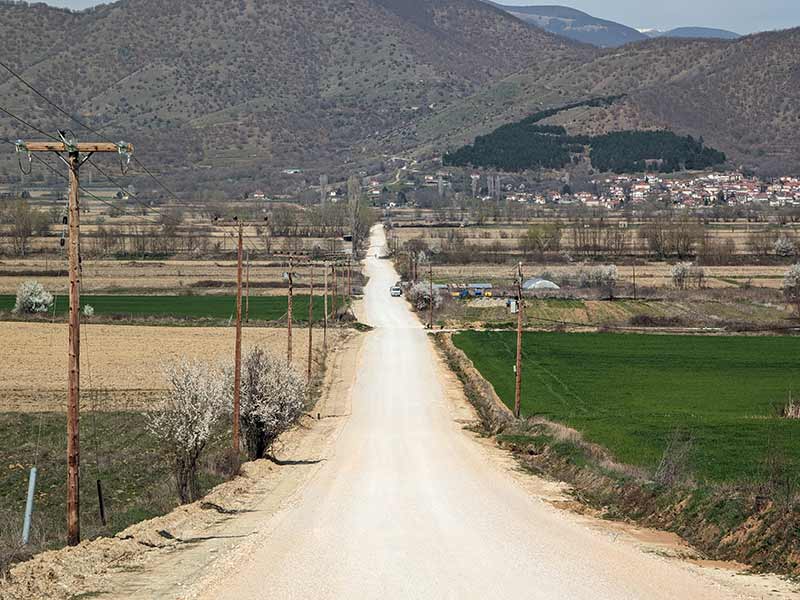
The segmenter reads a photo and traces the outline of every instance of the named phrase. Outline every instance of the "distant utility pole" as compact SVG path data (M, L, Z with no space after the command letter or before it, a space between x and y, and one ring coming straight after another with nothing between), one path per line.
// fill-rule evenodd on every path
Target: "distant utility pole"
M245 321L249 323L249 315L250 293L250 252L248 251L247 255L246 278L246 292L245 315Z
M130 156L133 151L133 145L125 143L79 143L67 139L61 134L62 142L17 142L18 151L30 153L39 152L55 152L69 168L69 202L68 215L69 237L69 310L68 376L67 426L67 542L71 547L80 543L80 493L79 411L80 405L80 204L79 200L80 180L80 167L95 153L111 153ZM66 160L60 153L67 153Z
M634 257L632 265L633 271L633 289L634 301L638 300L637 294L637 290L636 267L636 258Z
M338 300L337 296L338 294L337 268L337 266L335 259L332 265L333 288L332 305L333 303L332 312L332 318L336 319Z
M240 402L241 380L241 354L242 332L242 278L243 256L243 224L238 221L237 267L236 325L235 346L235 364L234 379L233 402L233 453L235 464L238 468L240 442Z
M287 363L291 365L292 359L292 337L293 315L293 263L291 255L289 258L289 267L287 275L288 283L288 298L287 321L288 326L287 330L288 334L287 343Z
M348 257L347 274L347 289L348 307L351 306L352 300L352 268L351 257Z
M313 325L313 312L314 290L314 267L313 262L310 265L310 276L309 280L310 282L309 303L308 326L308 355L307 378L310 385L312 374L313 337L312 339Z
M434 297L433 274L433 264L432 257L429 257L429 268L430 290L430 308L429 327L432 331L434 327Z
M329 269L327 261L323 264L324 276L324 288L323 333L323 353L327 355L327 336L328 314L328 271Z
M523 285L522 262L518 263L517 284L517 347L516 356L515 375L516 379L515 384L515 392L514 415L516 418L520 418L521 408L521 385L522 363L522 337L523 315L524 306L523 305L523 293L522 289Z

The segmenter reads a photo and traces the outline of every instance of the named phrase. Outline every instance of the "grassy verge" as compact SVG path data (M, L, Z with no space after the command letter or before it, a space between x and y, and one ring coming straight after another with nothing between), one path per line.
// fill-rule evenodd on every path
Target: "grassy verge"
M140 318L166 318L196 320L227 320L235 317L236 305L236 297L230 295L177 296L96 295L82 295L81 301L82 307L88 305L93 306L96 317L108 317L132 319ZM287 298L283 296L256 296L250 298L249 316L252 321L276 321L286 317L287 310ZM295 295L293 303L293 321L298 322L308 322L309 295ZM0 311L10 313L15 303L15 296L7 295L0 295ZM315 322L323 319L324 299L315 295L313 311ZM68 309L68 299L64 295L56 297L55 314L64 315ZM332 296L329 300L329 307L333 306ZM342 301L340 297L336 302L341 306Z
M81 469L81 526L83 539L114 534L137 522L169 512L178 505L171 468L153 436L147 432L142 414L129 412L95 413L85 411L81 423L82 464ZM65 542L66 454L65 415L57 413L0 413L0 520L4 524L0 530L0 572L9 564L44 550L61 547ZM208 490L224 480L223 467L230 436L226 431L219 431L205 454L200 479L202 490ZM30 544L23 549L20 544L29 472L35 462L38 473ZM96 484L98 477L102 483L108 525L101 523Z
M800 456L800 422L778 418L775 406L784 404L788 390L797 385L800 338L709 337L531 333L524 338L523 415L528 418L507 428L497 438L528 470L570 482L577 497L612 518L625 518L676 532L713 557L740 561L768 570L800 575L800 502L797 491ZM453 335L454 344L469 357L507 405L513 402L514 333L464 333Z

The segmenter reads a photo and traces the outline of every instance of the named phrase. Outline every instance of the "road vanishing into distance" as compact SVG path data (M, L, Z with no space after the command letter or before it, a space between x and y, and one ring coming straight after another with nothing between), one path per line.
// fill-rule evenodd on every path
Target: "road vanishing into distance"
M360 318L374 326L360 353L357 379L353 388L352 413L335 442L333 452L291 504L262 525L270 534L244 557L229 567L200 597L219 600L282 598L317 599L503 598L592 600L756 598L768 595L742 593L733 572L714 578L698 566L644 552L633 544L616 541L613 535L590 527L525 490L515 477L488 458L487 450L455 420L430 340L403 298L390 298L389 288L399 278L390 261L378 258L386 241L382 228L375 228L365 267L369 279Z

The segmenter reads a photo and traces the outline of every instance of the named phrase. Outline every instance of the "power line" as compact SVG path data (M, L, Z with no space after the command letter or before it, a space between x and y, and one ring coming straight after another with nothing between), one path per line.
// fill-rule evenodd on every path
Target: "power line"
M26 87L59 112L73 121L93 133L101 137L106 141L113 143L107 137L67 112L42 93L4 62L0 61L0 65L4 68L13 76L17 79Z
M72 115L42 93L8 65L0 60L0 65L4 68L14 77L35 94L60 113L89 131L109 142L114 143L97 129L92 127L86 123ZM176 194L153 174L135 155L132 160L152 179L174 199L180 201ZM55 139L55 138L37 129L41 133Z
M0 112L2 112L14 119L18 121L35 131L46 137L55 141L61 141L53 135L47 133L38 127L34 125L22 118L18 116L6 109L0 106Z

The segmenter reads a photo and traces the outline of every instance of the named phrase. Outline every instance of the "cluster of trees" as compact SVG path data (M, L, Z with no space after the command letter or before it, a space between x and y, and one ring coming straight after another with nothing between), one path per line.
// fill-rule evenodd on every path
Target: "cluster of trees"
M5 201L0 207L0 224L9 226L7 230L10 237L13 253L19 256L26 256L30 250L30 240L33 235L47 235L51 226L60 216L60 211L56 215L32 208L25 199Z
M639 236L646 244L649 251L658 258L662 259L673 256L682 259L689 258L695 256L697 245L704 239L704 229L701 223L688 217L674 218L668 215L656 217L642 225L639 231Z
M147 414L147 428L158 439L172 464L178 496L182 503L192 502L200 498L201 494L198 478L200 460L206 448L216 434L226 432L231 411L234 370L200 361L183 360L167 367L165 374L170 388L156 409ZM276 439L295 424L303 412L307 395L307 382L283 360L272 356L256 346L244 357L242 369L240 424L248 456L252 461L266 457Z
M684 170L701 170L725 163L727 159L724 153L706 146L702 138L696 139L691 136L682 137L668 131L635 131L615 132L599 136L569 136L564 128L559 126L539 125L538 122L566 110L582 106L597 106L613 102L617 98L603 98L538 112L517 122L501 126L489 134L477 137L474 142L443 156L444 166L465 166L491 168L514 172L537 168L562 169L575 159L575 155L584 153L587 146L591 148L590 157L593 167L602 172L612 171L616 173L656 171L668 173Z
M706 146L702 138L696 140L692 136L680 137L669 131L626 131L585 138L576 138L591 146L590 158L593 166L601 172L628 173L654 170L664 173L669 173L685 170L701 170L725 163L727 158L724 153Z

